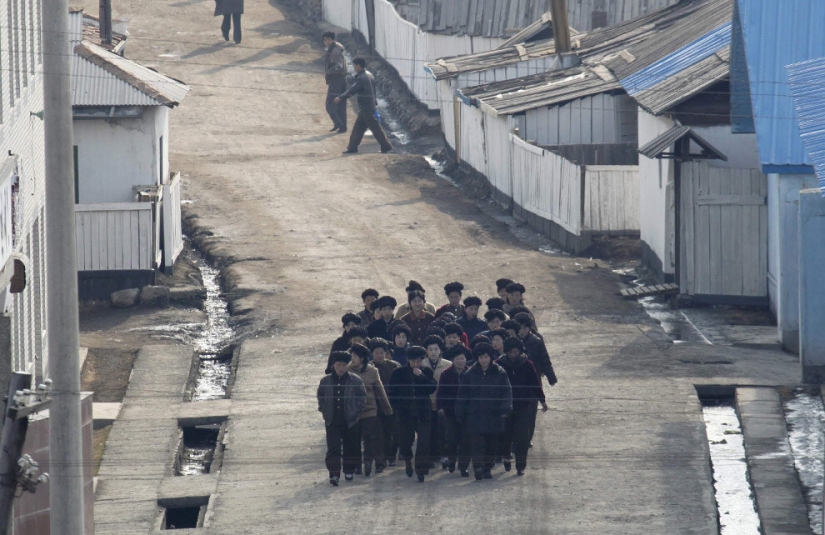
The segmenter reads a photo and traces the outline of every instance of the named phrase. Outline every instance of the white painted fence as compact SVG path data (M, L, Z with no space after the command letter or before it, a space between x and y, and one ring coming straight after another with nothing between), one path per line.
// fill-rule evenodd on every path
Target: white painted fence
M639 183L639 166L584 166L584 196L582 230L600 233L638 233L640 228Z
M153 210L153 203L142 202L138 203L76 204L77 264L78 271L143 270L150 270L155 268Z
M181 207L181 181L179 173L175 173L167 184L163 185L162 203L163 231L163 260L165 268L169 269L173 266L177 258L183 249L183 241Z

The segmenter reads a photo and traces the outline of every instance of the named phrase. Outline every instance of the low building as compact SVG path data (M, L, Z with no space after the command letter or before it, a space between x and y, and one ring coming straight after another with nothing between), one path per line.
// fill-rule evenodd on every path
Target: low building
M107 49L84 39L82 12L76 12L72 18L73 78L72 82L73 124L74 129L78 273L81 299L106 299L113 291L153 284L157 270L170 270L182 248L180 205L180 177L169 169L169 111L179 104L190 90L186 85Z

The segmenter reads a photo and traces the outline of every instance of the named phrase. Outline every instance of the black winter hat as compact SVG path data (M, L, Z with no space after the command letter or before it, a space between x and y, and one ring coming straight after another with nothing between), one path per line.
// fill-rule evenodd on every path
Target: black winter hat
M410 327L405 323L401 322L393 327L391 332L392 332L393 339L399 334L403 333L407 335L408 338L410 338L412 333Z
M496 336L498 336L502 338L502 340L506 341L510 336L509 332L505 329L503 328L499 328L501 329L497 329L490 332L489 336L491 340Z
M472 353L473 357L477 360L481 355L488 355L493 360L496 356L496 352L491 344L485 342L481 342L474 347Z
M512 317L513 317L520 313L526 313L532 316L532 313L529 308L523 305L518 305L513 307L510 311L511 318Z
M368 297L371 296L378 298L380 293L376 290L372 288L367 288L369 289L364 290L361 295L361 299L364 300Z
M442 340L446 339L446 333L443 328L432 324L427 328L425 334L427 337L436 336Z
M526 291L525 287L521 284L515 282L508 285L507 284L506 291L509 293L516 292L525 293Z
M502 310L505 303L504 300L498 297L488 299L485 303L486 307L490 310L495 310L493 309Z
M444 340L440 337L436 335L429 335L424 339L423 347L426 348L433 344L437 344L442 351L443 351L445 347Z
M426 298L424 292L419 290L412 290L408 292L407 296L407 300L408 304L414 299L418 297L419 297L426 302Z
M418 346L411 346L407 351L407 356L408 360L421 359L426 358L427 354L426 349L422 347Z
M501 324L502 329L518 331L520 327L519 323L513 319L510 319L505 321Z
M532 327L533 322L533 318L528 313L523 312L516 314L512 319L521 326Z
M524 351L524 345L521 339L515 337L511 337L504 340L504 347L505 351L509 351L517 348L521 351Z
M369 340L368 347L371 353L374 349L382 348L385 350L390 350L390 343L386 340L382 338L376 337Z
M336 351L332 353L331 358L333 364L339 362L349 363L351 359L350 353L343 351Z
M359 327L354 327L349 331L348 336L350 339L354 337L360 337L366 339L368 336L367 328L366 330L364 327L357 326Z
M464 299L463 303L465 307L474 306L481 306L482 302L480 298L476 296L471 296Z
M353 322L357 324L361 324L361 318L357 315L351 312L347 312L349 313L344 314L341 319L343 326L346 326L348 323Z
M496 281L496 283L497 291L501 291L502 289L506 289L509 285L513 283L514 282L510 279L505 278L501 278Z
M468 360L472 358L472 352L466 347L463 344L459 343L447 349L444 356L448 360L452 361L457 355L461 354L465 355Z
M464 289L464 285L459 282L451 282L444 286L444 290L446 295L448 295L453 292L457 292L460 294Z
M414 280L410 280L407 287L405 291L409 293L409 292L417 290L423 293L427 292L426 291L422 285L416 281Z
M475 336L470 341L470 346L474 349L478 344L482 343L491 344L491 339L483 334L479 334Z
M496 318L500 319L501 321L505 321L506 317L504 313L501 310L493 309L487 311L484 316L485 320L489 322Z
M369 349L365 346L361 344L354 344L350 349L350 353L357 355L364 361L369 360L371 353Z
M452 322L456 320L456 317L454 313L450 312L444 312L440 317L448 320Z
M397 305L397 300L391 296L386 295L380 297L375 301L372 304L371 308L373 311L378 310L381 308L388 307L395 309Z
M456 334L460 335L464 333L463 328L458 324L453 322L448 324L444 327L445 335Z

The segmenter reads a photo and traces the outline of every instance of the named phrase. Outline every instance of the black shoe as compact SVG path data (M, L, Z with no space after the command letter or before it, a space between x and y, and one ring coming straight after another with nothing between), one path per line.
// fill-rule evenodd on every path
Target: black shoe
M418 482L423 483L425 479L425 475L423 474L418 474L417 478L418 480Z
M483 478L486 479L491 479L493 478L490 470L489 469L485 469L483 472Z
M355 473L357 475L361 475L362 473L362 467L360 462L356 468Z
M523 476L524 474L524 470L517 470L517 475L519 476Z
M454 473L456 467L456 463L455 462L451 462L450 464L449 462L448 469L449 473Z
M469 471L465 469L464 470L460 470L460 473L461 477L469 477Z
M328 131L331 132L337 132L339 129L340 128L336 125Z
M233 42L237 45L241 43L241 40L236 40Z
M384 470L384 465L382 465L376 464L375 473L378 474L382 473Z
M395 467L396 466L396 462L393 458L393 460L388 461L387 466L391 467Z
M346 127L337 129L337 133L338 133L342 134L347 132L348 131Z
M381 148L380 152L385 154L390 152L394 149L391 147L390 148L382 149Z
M359 152L356 150L350 150L348 149L344 151L341 153L345 155L350 154L356 154Z
M508 458L507 460L503 460L503 464L505 472L509 472L511 469L511 462Z
M354 478L354 476L352 473L349 473L345 474L345 480L348 482L352 482Z
M330 476L329 480L330 484L337 487L339 483L339 476L335 475L337 476Z
M225 41L229 41L229 36L228 32L226 33L222 33L223 36Z
M484 474L483 470L476 470L475 469L474 474L476 480L480 480L483 478Z
M371 475L372 469L372 463L370 462L364 464L364 469L363 467L364 475L365 477L369 477Z
M414 472L412 463L410 460L406 460L405 463L406 467L405 468L406 475L409 477L412 477Z

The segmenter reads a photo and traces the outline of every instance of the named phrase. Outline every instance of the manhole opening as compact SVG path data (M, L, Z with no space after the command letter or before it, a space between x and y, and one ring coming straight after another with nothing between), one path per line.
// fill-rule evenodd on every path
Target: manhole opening
M744 439L734 400L735 389L731 387L696 387L702 405L703 417L710 456L710 466L717 510L719 533L723 535L730 535L738 533L761 533L761 524L756 509L755 498L750 481L749 472L745 454Z
M201 527L203 524L203 520L206 510L206 504L201 505L197 505L181 507L165 507L162 529L167 530L187 529Z
M203 425L182 427L180 444L175 462L174 473L178 476L185 476L207 474L219 468L223 453L222 440L224 428L222 422Z

